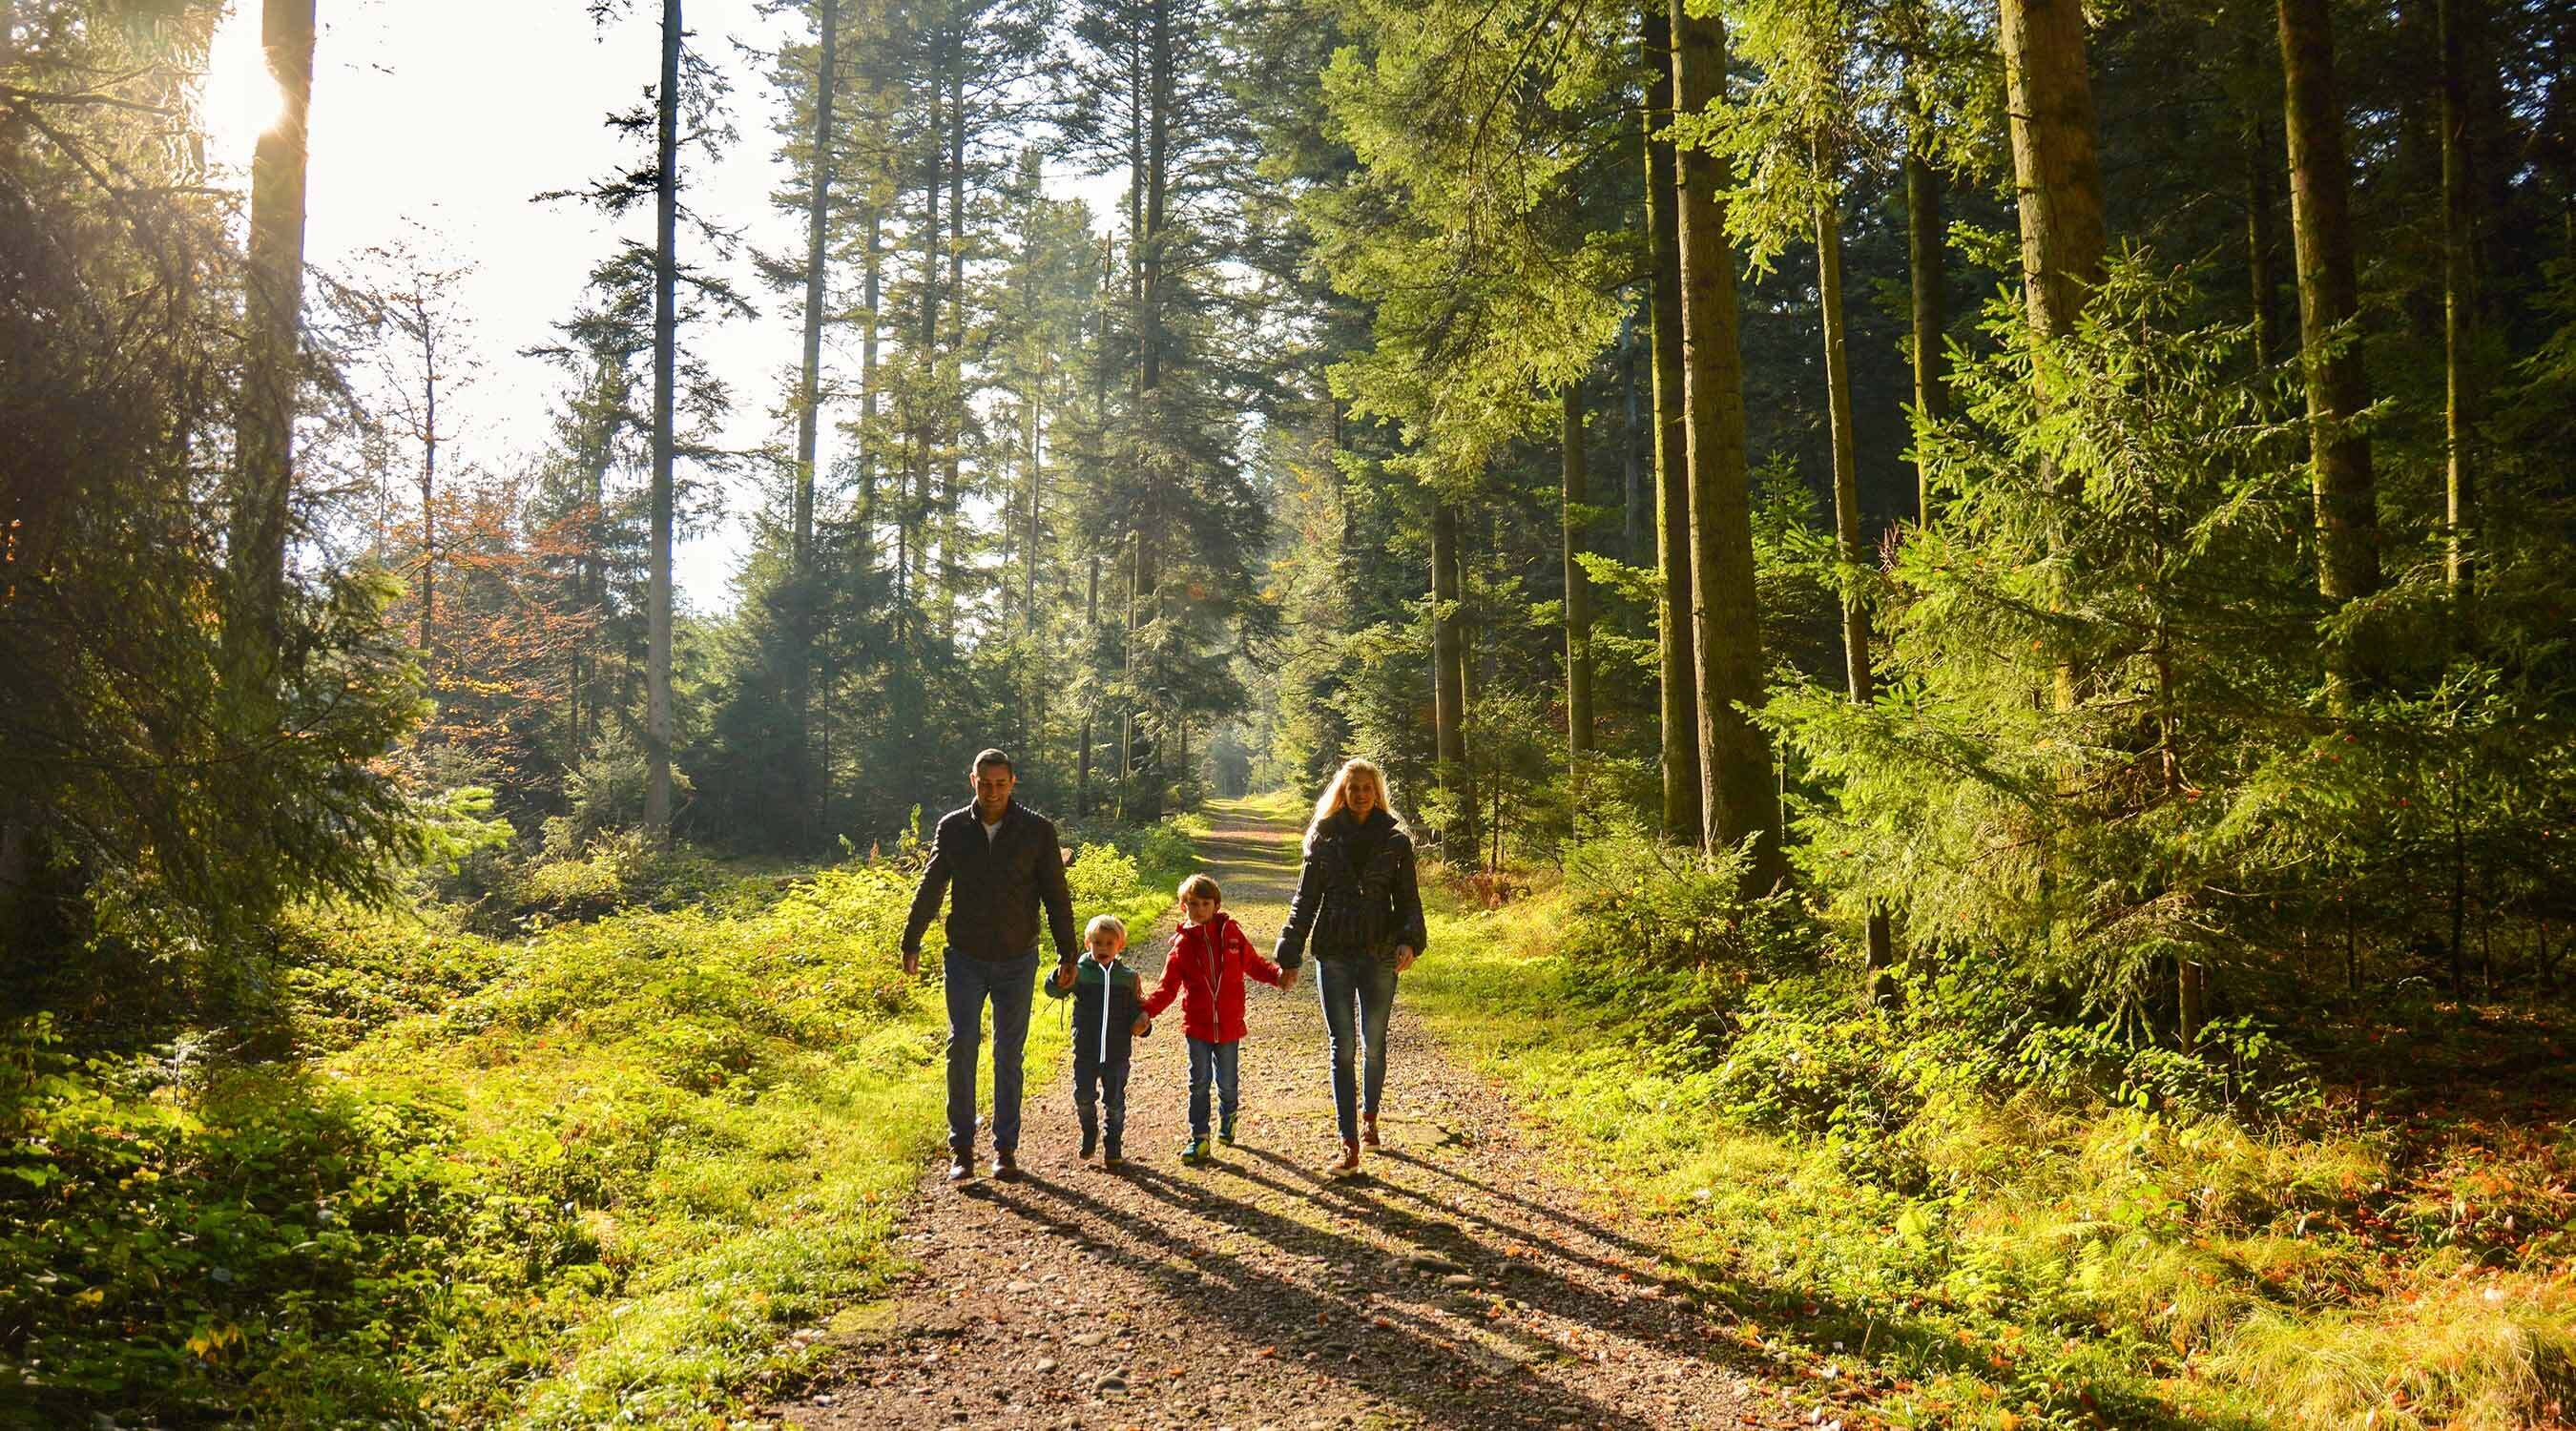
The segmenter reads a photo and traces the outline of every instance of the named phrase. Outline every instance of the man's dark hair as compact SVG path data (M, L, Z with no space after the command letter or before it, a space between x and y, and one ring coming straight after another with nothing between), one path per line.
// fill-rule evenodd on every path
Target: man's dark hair
M993 765L998 765L1010 770L1016 775L1015 766L1010 756L998 748L986 748L975 756L970 774L979 775L984 768Z

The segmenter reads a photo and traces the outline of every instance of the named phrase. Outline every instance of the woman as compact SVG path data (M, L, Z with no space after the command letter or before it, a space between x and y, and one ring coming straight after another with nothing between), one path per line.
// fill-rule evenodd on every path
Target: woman
M1320 797L1305 836L1301 878L1274 955L1283 970L1296 969L1311 938L1318 965L1317 982L1331 1041L1332 1084L1344 1152L1335 1175L1356 1173L1362 1145L1379 1146L1377 1121L1385 1070L1385 1042L1398 976L1412 964L1427 940L1410 835L1389 808L1386 785L1377 766L1355 758L1343 766ZM1354 1089L1354 1054L1365 1048L1361 1087Z

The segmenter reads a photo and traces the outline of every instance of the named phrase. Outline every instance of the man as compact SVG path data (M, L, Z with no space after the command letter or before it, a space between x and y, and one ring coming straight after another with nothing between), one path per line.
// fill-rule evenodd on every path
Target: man
M972 775L975 803L944 815L935 831L932 858L921 879L902 938L903 969L908 977L918 976L921 939L945 892L951 895L943 966L949 1031L946 1108L952 1160L947 1177L953 1183L973 1176L977 1065L984 1002L989 997L993 1012L993 1177L1006 1181L1016 1178L1024 1046L1038 974L1038 909L1043 902L1060 969L1072 967L1077 956L1074 918L1057 834L1050 820L1012 801L1016 773L1009 757L996 748L976 755Z

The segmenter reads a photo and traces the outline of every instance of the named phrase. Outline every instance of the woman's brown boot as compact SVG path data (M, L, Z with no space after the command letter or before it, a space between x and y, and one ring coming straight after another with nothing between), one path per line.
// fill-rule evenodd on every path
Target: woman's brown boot
M1356 1173L1360 1167L1360 1144L1355 1142L1344 1142L1344 1157L1328 1171L1335 1176L1346 1176Z
M1375 1113L1364 1115L1361 1141L1366 1147L1375 1148L1380 1146L1377 1118Z

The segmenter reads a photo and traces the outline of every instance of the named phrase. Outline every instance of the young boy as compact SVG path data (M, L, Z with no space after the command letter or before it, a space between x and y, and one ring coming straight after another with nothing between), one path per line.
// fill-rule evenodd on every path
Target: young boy
M1186 921L1174 935L1161 981L1143 1006L1146 1018L1161 1014L1176 997L1182 1000L1190 1058L1190 1139L1182 1153L1184 1163L1204 1163L1208 1157L1209 1085L1214 1080L1220 1105L1219 1142L1233 1147L1239 1096L1239 1044L1244 1035L1244 981L1247 977L1285 989L1289 979L1277 965L1260 955L1239 925L1222 912L1220 886L1203 872L1189 877L1178 887Z
M1149 1035L1151 1020L1141 1012L1142 989L1140 976L1119 962L1127 937L1123 921L1106 914L1093 917L1084 931L1088 951L1076 966L1065 966L1044 983L1049 998L1073 997L1074 1096L1082 1134L1081 1157L1088 1160L1097 1148L1103 1148L1105 1169L1122 1168L1125 1101L1133 1038ZM1095 1089L1106 1115L1105 1146L1095 1107Z

